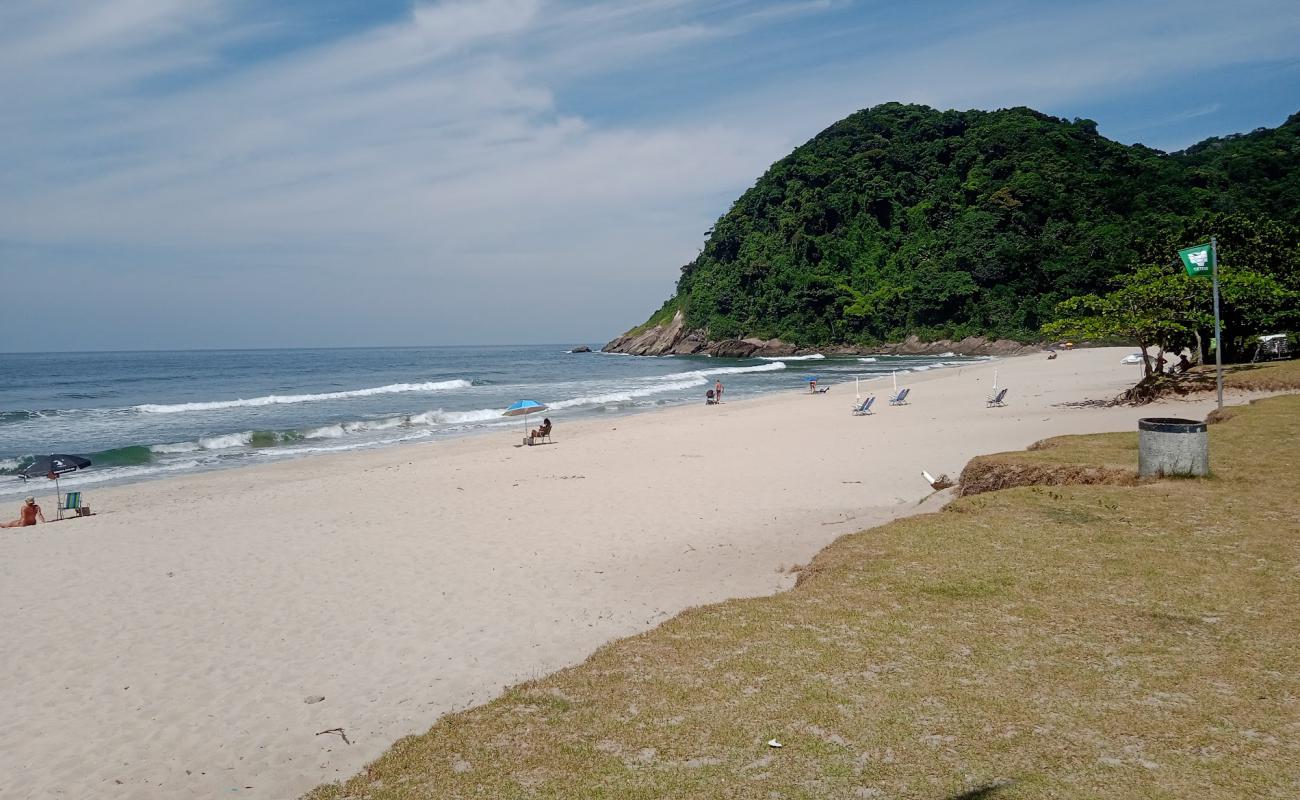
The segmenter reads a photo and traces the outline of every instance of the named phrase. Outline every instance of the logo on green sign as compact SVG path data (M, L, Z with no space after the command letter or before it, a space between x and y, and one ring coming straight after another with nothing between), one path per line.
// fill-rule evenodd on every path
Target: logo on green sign
M1213 266L1213 252L1210 244L1203 244L1178 251L1188 276L1207 276L1211 274Z

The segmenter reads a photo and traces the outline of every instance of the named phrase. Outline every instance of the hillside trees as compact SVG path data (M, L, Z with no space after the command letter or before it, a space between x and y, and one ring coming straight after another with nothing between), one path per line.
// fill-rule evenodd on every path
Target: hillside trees
M928 339L978 335L1030 339L1056 317L1061 301L1105 292L1138 264L1165 264L1179 248L1218 234L1223 265L1274 279L1286 291L1300 290L1298 114L1278 129L1212 140L1173 155L1100 137L1093 121L1057 119L1023 107L996 111L938 111L922 106L888 103L855 114L835 124L776 163L714 225L698 258L686 265L666 309L684 311L688 325L715 340L742 336L777 337L797 345L870 344L915 334Z

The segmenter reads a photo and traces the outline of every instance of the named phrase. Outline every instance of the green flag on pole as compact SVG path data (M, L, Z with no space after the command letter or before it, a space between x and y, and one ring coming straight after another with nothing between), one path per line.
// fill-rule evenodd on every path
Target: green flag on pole
M1188 275L1194 277L1207 277L1211 275L1214 265L1214 250L1209 242L1180 250L1179 255Z

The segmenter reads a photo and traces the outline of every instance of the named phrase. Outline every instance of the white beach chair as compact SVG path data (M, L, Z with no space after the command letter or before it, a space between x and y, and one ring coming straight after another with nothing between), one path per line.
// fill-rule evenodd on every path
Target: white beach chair
M903 388L898 390L895 394L890 397L889 402L890 406L899 406L908 404L907 398L910 392L910 388Z
M986 402L986 407L1001 407L1005 406L1004 400L1009 390L1005 387L999 390L996 394L988 398Z
M855 416L868 415L872 414L871 408L875 400L875 395L867 397L861 404L853 406L852 413Z

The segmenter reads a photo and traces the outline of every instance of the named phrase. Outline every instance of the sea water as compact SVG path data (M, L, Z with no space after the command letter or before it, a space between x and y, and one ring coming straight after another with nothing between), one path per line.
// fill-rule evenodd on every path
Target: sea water
M514 443L522 437L526 421L501 416L504 409L516 400L531 399L547 404L560 439L565 421L704 401L705 390L721 378L726 401L804 388L809 377L817 376L820 384L849 384L835 394L850 399L855 376L876 392L889 387L888 374L951 367L971 360L947 354L935 357L820 357L729 359L701 357L639 357L598 353L571 353L563 346L530 346L0 354L0 497L19 496L36 487L15 477L37 454L66 453L88 456L94 466L63 481L64 488L141 480L188 472L479 433Z

